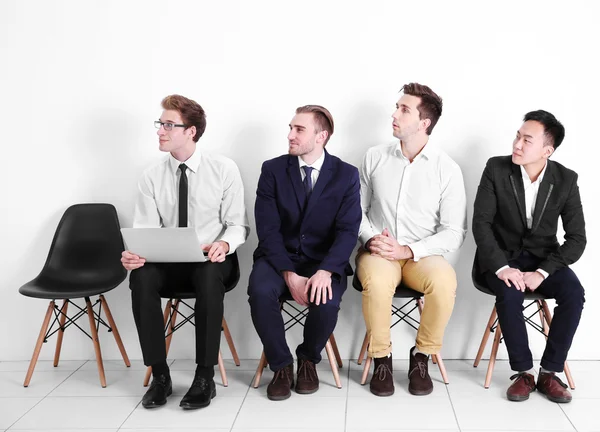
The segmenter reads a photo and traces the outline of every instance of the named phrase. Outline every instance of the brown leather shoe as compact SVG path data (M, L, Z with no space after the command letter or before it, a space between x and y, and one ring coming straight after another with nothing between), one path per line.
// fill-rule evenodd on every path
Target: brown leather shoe
M421 353L413 354L414 346L409 353L409 370L408 374L409 382L409 392L414 395L429 395L433 390L433 384L428 372L428 364L429 356Z
M295 389L297 393L302 394L311 394L316 392L319 388L319 381L316 369L314 363L308 360L298 359L297 379Z
M573 397L567 389L567 385L562 382L554 373L544 373L540 371L538 378L537 387L536 385L538 391L546 396L550 401L558 403L570 403Z
M267 387L267 395L270 400L276 400L274 401L285 400L291 396L291 389L294 385L293 374L293 363L275 372L275 374L272 380Z
M515 381L511 385L507 390L507 396L508 400L513 401L524 401L528 399L531 392L535 391L535 380L534 376L526 372L521 372L511 376L510 379Z
M393 375L392 357L390 353L390 357L374 358L374 372L370 384L370 389L371 393L377 396L389 396L393 395L395 390L394 386Z

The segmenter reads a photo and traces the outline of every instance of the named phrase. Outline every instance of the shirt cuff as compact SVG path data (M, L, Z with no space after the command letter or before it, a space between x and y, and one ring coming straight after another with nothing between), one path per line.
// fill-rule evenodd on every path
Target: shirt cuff
M539 267L536 271L541 274L544 278L544 281L549 275L549 273L544 270L540 268Z
M238 247L245 242L247 234L247 229L243 226L229 226L223 234L223 236L216 241L224 241L228 243L229 247L229 251L227 255L230 255L235 252Z
M496 276L497 275L503 270L507 268L510 268L508 267L510 266L506 265L502 267L495 272Z
M375 236L375 232L371 230L364 230L366 231L360 233L359 238L360 241L363 246L365 246L368 241L369 240L373 237Z
M420 241L415 243L407 245L411 250L413 254L413 258L412 259L416 262L425 257L428 256L426 248L422 241Z

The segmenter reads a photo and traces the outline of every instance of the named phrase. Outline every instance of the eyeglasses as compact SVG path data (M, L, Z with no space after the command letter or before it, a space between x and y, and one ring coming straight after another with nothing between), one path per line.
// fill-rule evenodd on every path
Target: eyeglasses
M169 122L154 121L154 125L157 129L161 129L161 125L163 127L165 131L170 131L175 127L180 127L187 128L187 126L183 124L176 124Z

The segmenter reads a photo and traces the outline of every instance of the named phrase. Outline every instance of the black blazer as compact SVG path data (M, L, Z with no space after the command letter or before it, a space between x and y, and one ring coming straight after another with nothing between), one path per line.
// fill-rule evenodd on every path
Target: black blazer
M581 257L586 245L585 222L577 181L577 174L556 162L548 160L546 170L539 188L534 210L532 228L528 230L526 222L524 186L520 166L512 163L511 156L502 156L489 159L483 173L475 201L472 227L478 250L477 254L481 271L489 270L494 272L525 251L543 259L539 267L550 274L577 261ZM556 235L559 215L561 217L565 233L563 245L559 245Z
M277 271L296 271L290 256L301 252L311 259L320 262L319 268L330 271L340 277L353 274L348 260L356 244L362 215L360 203L360 182L357 168L341 160L325 151L325 158L318 178L307 204L297 156L284 155L264 162L258 184L255 206L255 217L259 244L254 253L254 261L264 256Z

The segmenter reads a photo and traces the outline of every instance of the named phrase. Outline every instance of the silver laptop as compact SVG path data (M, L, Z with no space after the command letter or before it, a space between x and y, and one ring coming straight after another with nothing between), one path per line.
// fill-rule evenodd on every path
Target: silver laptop
M121 228L121 232L126 246L126 250L146 259L147 262L167 263L176 262L206 262L206 257L201 248L201 244L196 233L195 228L191 227L185 228Z

